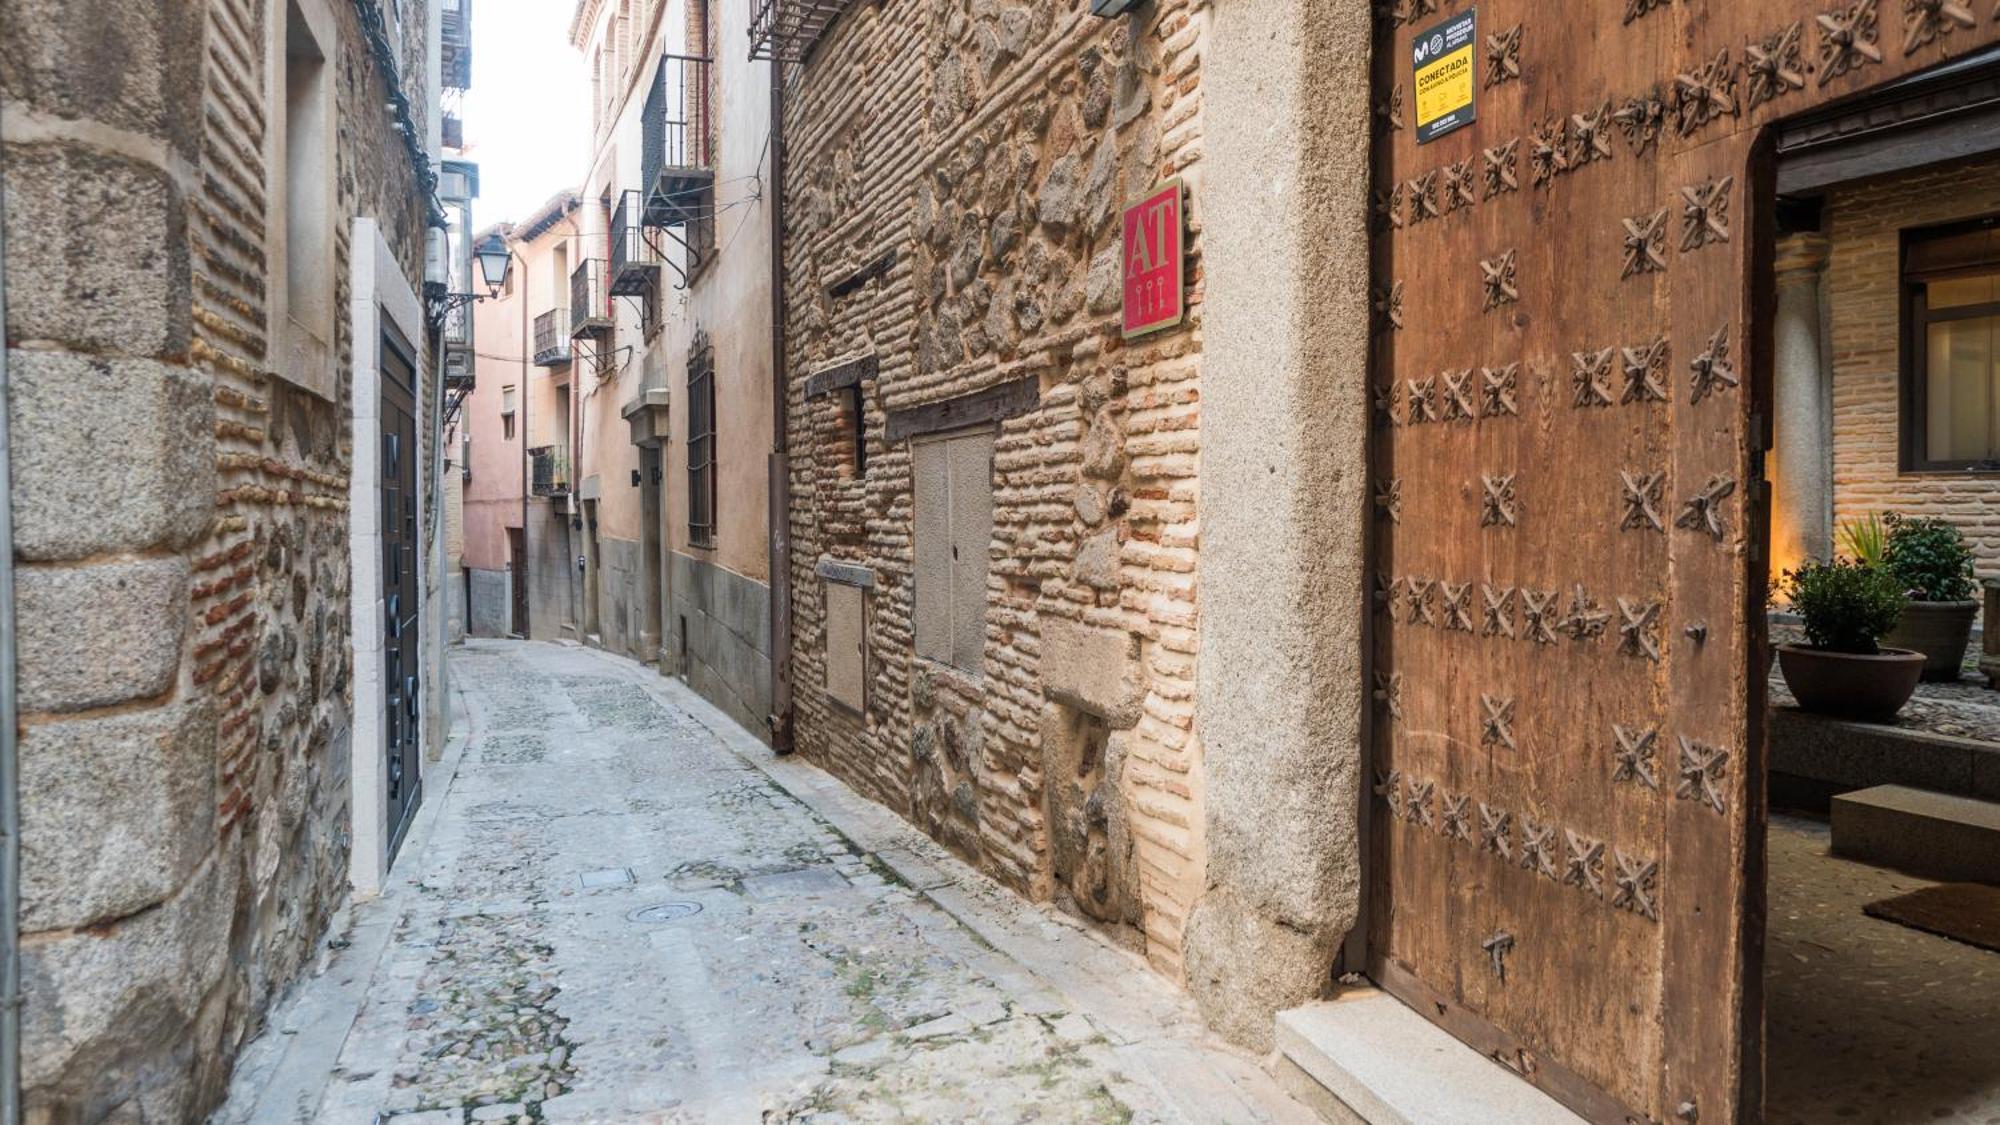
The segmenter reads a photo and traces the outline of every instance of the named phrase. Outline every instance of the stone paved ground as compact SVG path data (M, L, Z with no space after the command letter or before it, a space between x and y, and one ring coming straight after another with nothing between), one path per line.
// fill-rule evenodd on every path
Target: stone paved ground
M1824 823L1773 813L1769 838L1769 940L1767 955L1769 1122L1773 1125L1821 1125L1828 1122L1889 1123L1940 1121L2000 1125L2000 955L1863 915L1864 903L1932 885L1922 880L1828 855L1829 835Z
M1061 915L1022 903L806 765L772 759L712 709L649 671L589 649L519 642L472 642L452 655L462 735L429 779L426 803L385 897L353 908L323 967L246 1054L219 1122L305 1121L437 1125L447 1122L1286 1121L1309 1119L1254 1063L1207 1037L1184 999L1133 959Z

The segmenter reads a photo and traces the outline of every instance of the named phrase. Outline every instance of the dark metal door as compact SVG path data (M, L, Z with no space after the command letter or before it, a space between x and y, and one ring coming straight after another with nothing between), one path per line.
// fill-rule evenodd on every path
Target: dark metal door
M392 862L421 797L419 755L421 726L418 591L420 529L417 514L417 463L419 455L414 408L415 366L409 345L391 328L381 340L380 463L384 637L385 778L389 853Z

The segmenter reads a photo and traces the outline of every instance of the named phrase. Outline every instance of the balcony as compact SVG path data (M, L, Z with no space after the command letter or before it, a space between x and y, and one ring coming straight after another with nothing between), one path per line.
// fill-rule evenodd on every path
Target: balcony
M440 74L441 86L446 89L465 90L470 88L471 70L470 0L442 0L440 21Z
M561 497L570 494L570 467L566 445L549 445L528 450L531 466L531 494L538 497Z
M444 385L447 392L462 394L470 393L475 385L475 366L472 352L468 349L452 349L445 352L443 359L442 370Z
M607 280L607 262L602 259L585 259L571 274L570 333L572 339L587 336L607 335L614 329Z
M613 217L611 231L611 246L610 293L614 296L640 295L649 291L656 283L661 263L660 255L646 237L640 222L643 210L642 193L636 190L622 192Z
M752 6L751 59L802 62L822 38L827 27L851 5L851 0L750 0Z
M714 189L711 68L709 58L663 54L642 112L641 184L645 194L644 225L665 228L684 226L705 216L712 210Z
M533 363L538 366L550 367L567 365L571 360L571 344L568 329L568 309L558 306L540 314L533 321Z

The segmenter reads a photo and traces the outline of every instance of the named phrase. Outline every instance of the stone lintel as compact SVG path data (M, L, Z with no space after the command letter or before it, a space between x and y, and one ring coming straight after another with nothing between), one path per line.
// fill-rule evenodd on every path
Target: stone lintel
M829 559L820 559L815 567L817 575L827 581L839 584L870 589L875 587L876 581L873 569L864 565L837 562Z
M1148 688L1139 659L1139 638L1127 632L1083 625L1066 621L1048 621L1043 624L1040 675L1044 693L1052 699L1103 719L1112 729L1129 729L1137 724Z
M846 387L858 385L864 379L875 377L879 370L879 357L873 353L839 363L808 377L805 393L807 398L817 397Z
M886 440L893 443L928 434L1007 420L1030 412L1040 404L1040 376L1032 373L968 394L891 412L886 421Z

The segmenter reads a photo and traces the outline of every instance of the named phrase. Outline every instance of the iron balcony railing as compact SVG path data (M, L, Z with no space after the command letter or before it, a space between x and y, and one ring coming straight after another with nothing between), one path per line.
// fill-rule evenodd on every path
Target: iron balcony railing
M445 312L442 336L443 345L449 350L470 350L473 345L473 314L472 301L455 304Z
M621 194L613 216L611 231L611 270L610 293L614 296L643 294L654 284L661 264L660 255L648 239L640 222L643 210L642 193L636 190L627 190Z
M539 366L559 366L569 363L571 358L571 344L568 328L568 309L560 306L538 314L533 323L533 363Z
M440 13L440 81L443 88L463 91L470 88L471 68L470 0L443 0Z
M570 298L570 333L572 338L609 331L613 326L610 307L610 296L607 281L607 262L602 259L586 259L578 264L571 276Z
M711 64L707 57L664 54L642 110L641 180L645 196L644 224L659 227L684 225L711 210L714 182Z
M540 497L566 496L570 491L570 467L566 445L549 445L528 450L531 466L531 490L533 495Z
M442 368L444 383L447 390L463 392L469 392L474 388L476 380L476 367L473 353L468 349L449 349L444 354Z
M751 58L795 62L803 61L824 34L827 27L851 5L851 0L749 0L751 8Z

